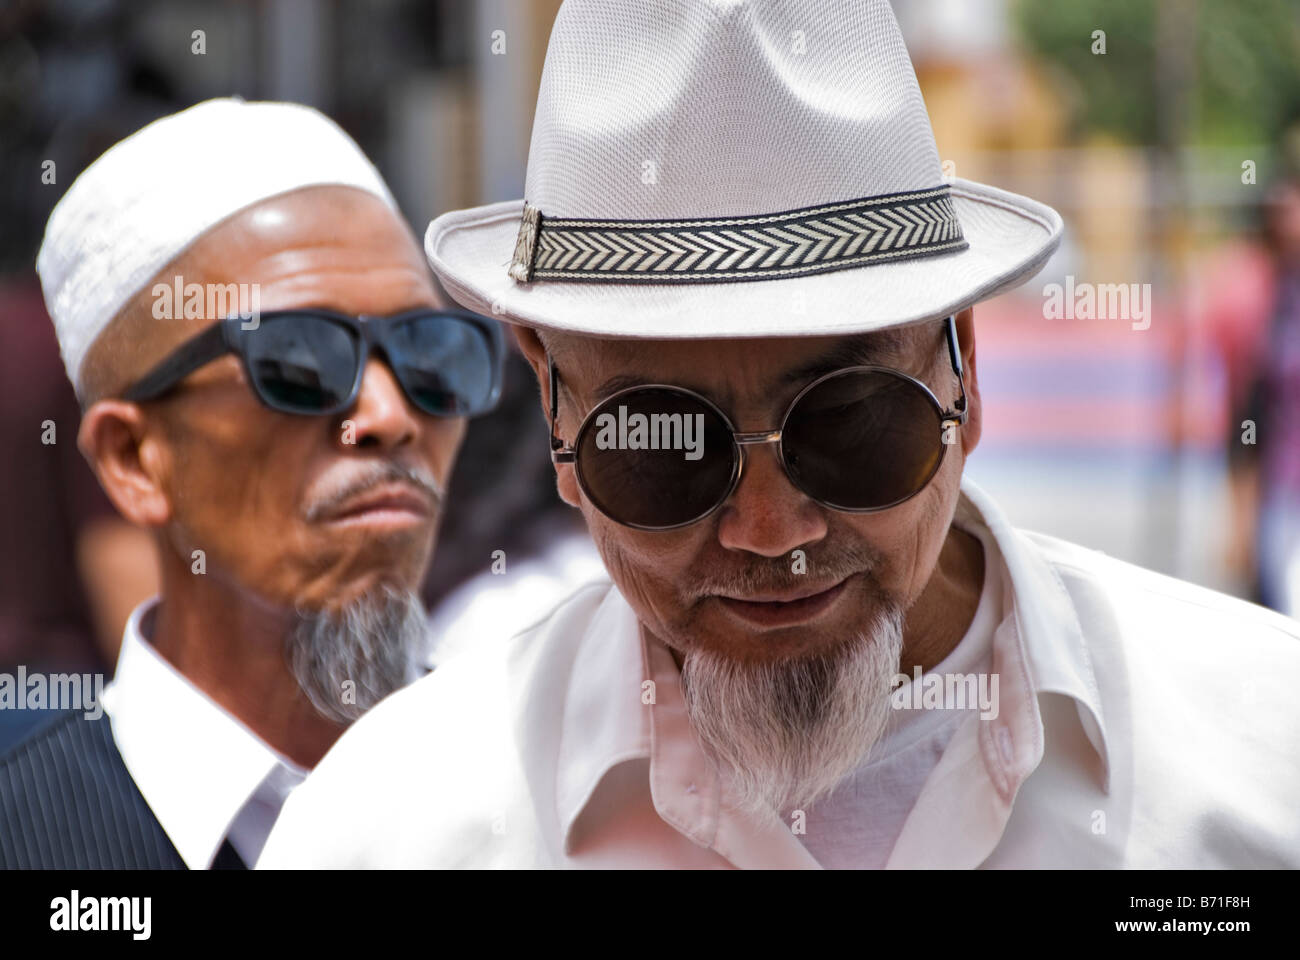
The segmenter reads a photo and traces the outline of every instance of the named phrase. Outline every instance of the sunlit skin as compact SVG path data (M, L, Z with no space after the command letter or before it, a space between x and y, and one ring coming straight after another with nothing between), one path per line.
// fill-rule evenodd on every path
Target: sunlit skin
M838 587L817 571L818 552L853 546L859 555L875 556L870 572L879 587L906 607L902 670L931 669L951 651L972 621L983 580L983 552L976 538L951 526L964 462L980 440L981 416L972 309L957 316L970 416L944 457L940 470L922 492L902 504L878 513L856 514L826 509L793 487L779 463L774 445L751 448L739 485L721 509L693 525L671 531L643 531L616 524L593 507L581 491L571 464L556 465L561 498L582 510L608 570L647 632L669 645L678 664L692 647L707 647L729 658L751 662L824 653L867 624L878 603L865 571L852 572L833 593L815 599L806 614L793 610L792 622L764 626L733 612L729 602L717 596L698 596L699 584L718 581L720 571L737 572L753 565L781 577L792 568L791 552L801 548L808 558L807 573L783 579L799 595ZM636 382L673 384L694 390L717 402L740 432L773 429L802 385L783 385L785 373L803 368L838 345L835 338L698 341L598 340L552 333L545 335L561 375L558 434L570 443L601 386L615 376ZM908 329L883 362L925 382L946 408L957 400L958 386L947 357L940 323ZM516 337L538 376L544 405L549 402L545 347L534 331L517 327Z
M465 429L464 419L436 419L413 408L383 360L371 357L354 407L331 418L274 413L256 399L235 356L225 356L191 375L171 395L139 405L110 398L214 320L154 320L151 282L98 340L82 372L85 391L93 399L78 439L109 495L126 518L157 533L163 597L151 641L171 664L274 747L306 767L314 764L343 729L318 715L300 692L283 656L283 641L297 610L336 610L381 585L417 589L432 553L440 505L404 483L389 487L387 506L346 520L307 520L306 509L324 491L338 489L367 464L390 461L428 470L444 491ZM441 307L423 255L406 224L377 198L358 190L332 186L304 189L257 204L211 229L155 279L168 283L178 274L187 283L258 283L261 312L294 307L325 307L348 314L387 315L422 306ZM194 573L195 550L202 550L205 573Z

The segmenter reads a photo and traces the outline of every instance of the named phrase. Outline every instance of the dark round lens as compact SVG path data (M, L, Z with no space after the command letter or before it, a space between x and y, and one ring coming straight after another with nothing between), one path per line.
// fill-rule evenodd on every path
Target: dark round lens
M469 416L484 412L492 405L495 385L495 365L488 335L470 320L449 315L430 315L415 318L397 325L391 331L386 345L392 367L413 402L425 412L439 416Z
M576 467L585 493L597 508L618 522L636 527L663 529L690 523L714 509L729 493L736 465L732 435L720 413L704 400L673 389L651 387L632 390L607 399L594 410L577 441Z
M246 359L257 391L272 407L290 412L312 414L339 409L348 398L356 378L359 348L356 338L348 328L316 316L287 314L264 319L246 335Z
M782 447L792 479L808 495L828 505L846 510L882 509L904 501L922 490L938 469L943 449L940 411L925 390L902 375L884 371L846 371L819 382L797 400L783 429Z

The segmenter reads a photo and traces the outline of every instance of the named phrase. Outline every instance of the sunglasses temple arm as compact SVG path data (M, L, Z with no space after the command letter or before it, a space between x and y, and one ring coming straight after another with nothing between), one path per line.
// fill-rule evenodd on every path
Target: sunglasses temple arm
M948 316L946 323L946 335L952 368L959 380L960 397L954 410L960 423L965 423L967 416L967 400L964 382L964 370L962 362L958 337L955 325L955 316Z
M551 455L553 463L574 463L577 453L570 447L566 447L564 443L556 434L556 425L558 409L558 373L553 360L548 353L547 357L549 378L549 420Z
M122 399L134 402L141 402L153 399L161 395L198 369L230 351L230 347L226 338L224 323L218 323L182 345L158 364L123 394Z

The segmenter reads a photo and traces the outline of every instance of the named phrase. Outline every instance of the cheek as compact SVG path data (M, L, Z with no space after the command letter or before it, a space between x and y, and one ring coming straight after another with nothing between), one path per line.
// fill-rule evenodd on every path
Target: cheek
M913 517L914 533L909 551L910 557L906 586L909 602L916 599L929 583L948 535L957 497L961 470L958 458L953 457L924 493L916 498L917 508Z
M877 515L842 515L862 540L883 553L883 568L876 576L878 583L895 597L909 604L920 594L928 582L946 538L956 491L940 481L945 477L942 471L926 489L906 503Z
M467 422L464 418L448 419L426 417L419 447L423 465L431 471L443 490L447 490L458 452L463 441L467 430Z
M702 547L700 538L707 535L707 525L701 524L702 531L683 530L654 533L630 529L613 523L584 501L582 508L591 534L609 574L642 622L656 632L663 631L664 625L680 622L684 615L680 595L676 587Z
M305 545L300 499L305 485L305 472L314 460L319 425L306 421L290 423L264 415L239 418L219 416L190 421L178 432L171 489L176 535L187 558L195 548L204 550L210 565L230 570L240 582L270 586L285 572L283 559Z

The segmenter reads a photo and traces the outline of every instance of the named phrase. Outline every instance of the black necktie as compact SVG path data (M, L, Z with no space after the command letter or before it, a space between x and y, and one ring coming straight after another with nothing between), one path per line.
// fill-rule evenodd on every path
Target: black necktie
M227 836L211 864L211 870L248 870L247 866L236 851Z

